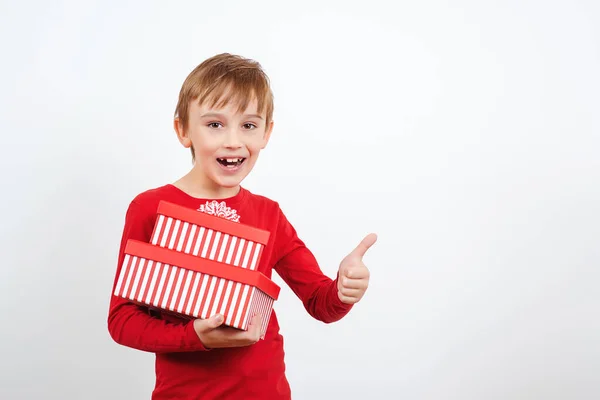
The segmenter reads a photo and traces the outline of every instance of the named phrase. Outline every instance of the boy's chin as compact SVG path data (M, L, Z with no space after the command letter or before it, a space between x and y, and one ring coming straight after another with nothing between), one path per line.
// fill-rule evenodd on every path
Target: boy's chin
M216 184L222 188L227 189L232 189L236 188L241 184L245 177L246 176L242 176L238 177L233 176L231 177L217 177L214 181Z

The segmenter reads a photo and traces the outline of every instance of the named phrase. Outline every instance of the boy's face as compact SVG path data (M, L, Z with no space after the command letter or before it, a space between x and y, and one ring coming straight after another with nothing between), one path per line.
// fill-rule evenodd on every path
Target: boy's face
M210 108L206 105L199 105L197 101L192 101L189 106L188 127L184 133L176 119L175 126L180 141L186 147L193 146L196 162L195 167L204 184L209 185L206 189L215 190L237 187L253 168L260 152L267 145L273 126L273 121L267 127L265 119L266 114L259 115L257 111L257 101L252 101L244 112L238 113L236 104L232 102L225 107L220 109Z

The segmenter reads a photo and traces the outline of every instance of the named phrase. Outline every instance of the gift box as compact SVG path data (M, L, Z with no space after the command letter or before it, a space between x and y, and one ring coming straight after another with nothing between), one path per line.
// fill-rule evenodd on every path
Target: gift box
M126 244L124 257L114 294L140 304L195 318L207 318L218 313L224 315L224 324L236 328L246 330L253 315L262 314L261 338L264 338L274 302L278 298L280 287L259 271L228 264L145 242L130 239Z
M202 212L164 201L160 201L157 211L157 218L151 238L151 243L155 245L232 265L253 270L257 269L264 246L268 243L270 232Z

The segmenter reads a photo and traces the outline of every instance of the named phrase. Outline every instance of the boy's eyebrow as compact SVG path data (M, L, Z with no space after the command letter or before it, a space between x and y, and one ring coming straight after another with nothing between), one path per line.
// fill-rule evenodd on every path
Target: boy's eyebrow
M224 115L222 114L211 112L209 112L202 115L201 114L201 118L210 117L224 117ZM262 120L263 118L262 116L255 114L247 114L243 116L249 118L257 118Z

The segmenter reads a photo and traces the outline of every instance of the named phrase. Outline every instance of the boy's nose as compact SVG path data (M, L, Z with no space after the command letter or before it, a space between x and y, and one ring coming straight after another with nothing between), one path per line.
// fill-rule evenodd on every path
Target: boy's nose
M235 131L236 130L232 130L228 132L226 136L224 145L228 148L238 148L242 146L242 145L239 132Z

